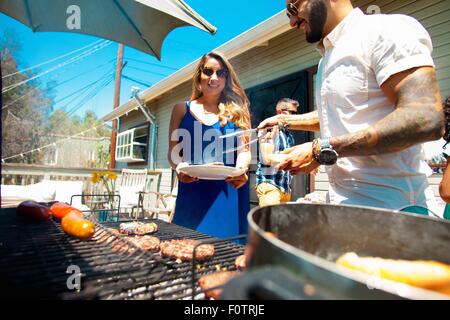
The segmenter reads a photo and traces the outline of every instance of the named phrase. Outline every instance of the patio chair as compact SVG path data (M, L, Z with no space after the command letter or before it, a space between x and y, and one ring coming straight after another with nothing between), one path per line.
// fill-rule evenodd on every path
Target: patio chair
M143 208L142 207L141 195L140 194L146 191L147 179L148 172L147 169L122 169L121 176L119 183L116 187L116 192L120 197L120 206L119 210L125 209L129 214L129 218L133 217L137 219L139 216L139 209L142 213Z
M149 213L151 218L160 219L167 222L171 223L173 219L175 212L175 206L178 189L178 181L175 177L174 187L170 193L165 193L149 191L142 193L148 195L156 195L155 205L145 210Z

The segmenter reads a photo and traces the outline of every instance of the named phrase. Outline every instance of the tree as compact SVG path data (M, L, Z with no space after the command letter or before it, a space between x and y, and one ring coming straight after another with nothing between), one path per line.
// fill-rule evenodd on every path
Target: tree
M38 152L28 153L28 151L33 150L60 140L64 137L70 137L86 131L85 137L101 138L111 136L111 130L106 128L98 119L95 113L91 111L86 112L83 117L77 115L69 116L64 110L60 109L53 111L54 107L53 88L56 84L50 81L45 84L36 79L10 89L7 87L26 80L41 72L39 70L20 72L18 67L21 54L21 40L14 32L8 29L0 37L0 48L1 64L3 76L10 75L3 80L3 90L8 90L3 94L2 125L2 158L23 154L23 157L16 157L6 160L6 162L19 163L42 163L44 152ZM98 158L93 166L109 163L109 144L100 141L96 147ZM94 128L98 130L89 130Z
M8 90L3 95L2 124L2 158L6 158L38 148L41 144L41 138L46 131L45 124L45 116L51 108L53 99L49 90L40 88L40 83L37 79L9 90L8 86L16 84L33 76L37 71L28 71L24 73L18 72L18 64L17 60L20 56L21 42L20 38L12 31L7 29L0 38L0 44L1 64L3 77L15 73L14 75L3 79L3 90ZM18 162L33 163L38 161L40 157L40 153L30 153L23 156L10 159L6 162Z

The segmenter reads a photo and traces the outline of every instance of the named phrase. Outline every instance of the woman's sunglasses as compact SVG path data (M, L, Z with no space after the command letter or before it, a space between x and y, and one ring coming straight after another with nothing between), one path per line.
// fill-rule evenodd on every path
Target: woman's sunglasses
M215 73L216 73L217 77L222 78L226 78L228 75L228 71L225 69L220 69L216 71L212 69L208 68L202 68L202 73L207 76L210 77Z
M299 12L298 11L298 2L301 0L296 0L296 1L288 3L287 6L287 13L288 17L294 16L298 16Z

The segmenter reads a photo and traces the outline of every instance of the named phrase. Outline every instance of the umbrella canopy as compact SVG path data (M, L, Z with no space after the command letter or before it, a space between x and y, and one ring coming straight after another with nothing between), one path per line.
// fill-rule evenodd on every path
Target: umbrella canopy
M160 59L163 40L173 28L192 25L212 34L216 33L216 28L210 24L185 3L181 0L0 0L0 11L30 27L35 32L66 32L81 33L115 41L148 53Z

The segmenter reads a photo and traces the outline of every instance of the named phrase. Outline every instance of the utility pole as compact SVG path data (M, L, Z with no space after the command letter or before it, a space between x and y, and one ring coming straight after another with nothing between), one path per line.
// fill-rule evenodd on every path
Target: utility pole
M114 110L119 107L120 99L121 77L123 66L122 67L123 59L123 44L119 43L118 49L118 53L116 67L115 83L114 104ZM114 119L112 123L111 145L110 150L110 169L114 169L116 165L115 156L116 149L117 129L117 119Z

